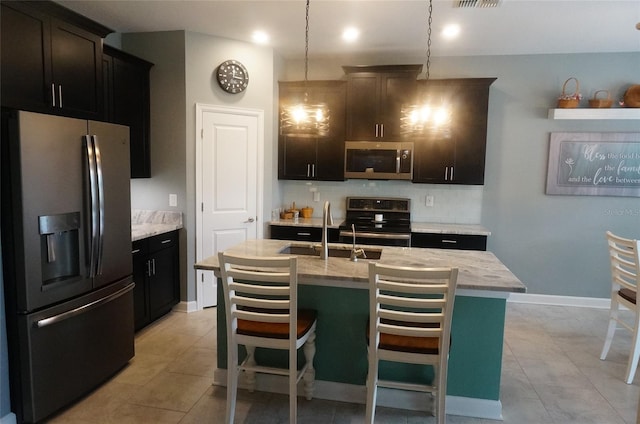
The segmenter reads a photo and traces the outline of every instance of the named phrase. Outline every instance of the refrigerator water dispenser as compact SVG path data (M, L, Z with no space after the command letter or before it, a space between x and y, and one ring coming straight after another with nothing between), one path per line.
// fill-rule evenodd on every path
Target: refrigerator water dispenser
M39 216L40 249L41 255L42 279L43 288L55 283L61 283L68 279L77 277L80 272L79 235L80 229L80 212L43 216Z

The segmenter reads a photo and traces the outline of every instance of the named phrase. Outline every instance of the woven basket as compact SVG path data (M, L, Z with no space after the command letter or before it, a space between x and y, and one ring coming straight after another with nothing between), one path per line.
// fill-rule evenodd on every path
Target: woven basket
M624 97L624 106L632 108L640 108L640 85L631 85L626 91Z
M594 108L609 108L613 105L613 100L611 99L610 94L608 90L599 90L594 93L593 98L589 100L589 107ZM599 93L606 93L606 99L598 99L597 97Z
M572 77L565 81L562 87L562 93L558 101L557 108L574 108L578 107L580 100L579 86L579 82L576 78ZM571 94L566 94L566 86L571 80L575 81L575 91Z

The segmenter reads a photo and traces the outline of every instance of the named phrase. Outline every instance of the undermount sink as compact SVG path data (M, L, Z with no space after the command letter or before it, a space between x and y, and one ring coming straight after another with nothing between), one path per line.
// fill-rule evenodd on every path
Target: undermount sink
M279 253L283 254L307 256L320 256L321 246L319 245L298 245L292 244L281 249ZM328 247L328 257L346 258L350 258L352 249L345 247ZM374 248L362 248L366 257L359 256L358 259L361 260L363 259L374 260L380 259L382 254L382 249Z

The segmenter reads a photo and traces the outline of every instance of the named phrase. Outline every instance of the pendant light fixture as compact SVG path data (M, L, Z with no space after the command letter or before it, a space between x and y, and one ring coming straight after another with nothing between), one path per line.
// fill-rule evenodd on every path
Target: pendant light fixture
M440 136L445 138L450 136L451 117L451 112L444 99L435 99L429 94L426 100L420 103L404 106L401 112L401 129L404 134L409 135L432 134L436 133ZM429 91L430 70L433 0L429 0L427 26L426 74L425 83L427 87L427 94Z
M302 103L290 105L282 105L281 115L280 130L282 135L323 136L329 135L330 111L326 103L315 103L309 102L308 89L308 59L309 37L309 9L310 1L306 0L305 48L304 71L304 98Z

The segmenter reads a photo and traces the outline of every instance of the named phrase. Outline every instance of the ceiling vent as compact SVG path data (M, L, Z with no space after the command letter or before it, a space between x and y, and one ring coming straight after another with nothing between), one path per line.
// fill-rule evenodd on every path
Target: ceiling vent
M502 2L502 0L455 0L455 7L462 8L489 8L498 7Z

